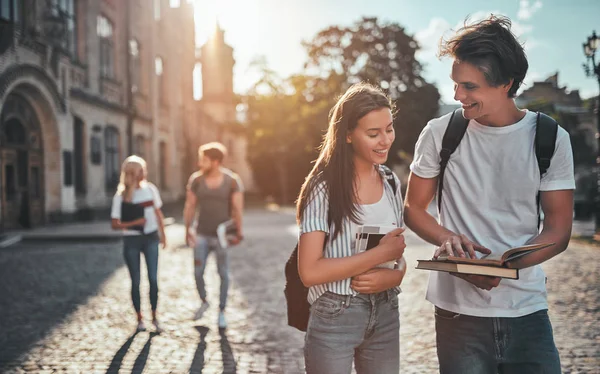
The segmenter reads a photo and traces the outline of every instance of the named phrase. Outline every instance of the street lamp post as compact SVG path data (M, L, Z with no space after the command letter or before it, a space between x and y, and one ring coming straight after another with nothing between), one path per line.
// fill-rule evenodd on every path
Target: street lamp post
M599 91L600 89L600 63L597 64L595 58L595 54L600 45L600 39L594 30L591 37L588 37L587 42L583 44L584 53L587 59L583 66L585 72L587 76L596 78L599 84ZM597 181L595 202L595 224L596 238L600 237L600 91L599 93L595 109L596 113L596 121L597 129L596 138L598 145L598 154L596 159L597 175Z

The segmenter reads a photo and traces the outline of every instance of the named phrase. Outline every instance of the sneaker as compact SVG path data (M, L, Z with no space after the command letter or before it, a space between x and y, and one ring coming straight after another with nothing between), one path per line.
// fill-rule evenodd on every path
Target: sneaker
M164 330L165 329L161 328L159 321L156 319L154 319L152 323L153 323L155 330L156 333L159 334L163 332Z
M220 311L219 313L218 320L218 326L220 329L224 329L227 328L227 323L225 318L224 311Z
M138 320L138 324L136 330L138 332L146 331L146 327L143 321L144 320L140 320L139 322Z
M203 315L209 307L209 303L205 301L204 301L195 313L194 316L194 320L196 320L201 319Z

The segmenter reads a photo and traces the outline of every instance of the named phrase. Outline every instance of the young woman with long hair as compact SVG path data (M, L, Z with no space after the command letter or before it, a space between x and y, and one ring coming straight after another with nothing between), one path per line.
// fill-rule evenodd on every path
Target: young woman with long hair
M301 279L309 289L310 316L305 339L305 363L307 373L351 373L353 361L358 373L399 373L399 324L398 301L399 286L407 268L403 256L405 245L402 233L402 200L400 195L398 178L394 175L396 190L386 180L386 162L390 148L395 138L391 103L384 93L372 85L361 83L352 86L341 97L330 112L329 126L315 164L301 189L297 204L297 217L300 228L298 267ZM367 251L357 251L355 247L357 229L360 224L398 227L384 236L379 245ZM392 269L381 265L395 260L396 264Z
M131 295L138 322L137 331L146 331L140 305L140 255L144 253L148 274L150 289L150 298L152 313L152 321L156 332L162 332L156 313L158 298L158 257L159 243L166 247L166 239L164 229L164 218L161 211L162 201L157 188L151 183L146 180L146 161L140 157L134 155L126 158L122 165L119 185L113 199L111 214L113 230L123 230L123 244L124 256L132 282Z

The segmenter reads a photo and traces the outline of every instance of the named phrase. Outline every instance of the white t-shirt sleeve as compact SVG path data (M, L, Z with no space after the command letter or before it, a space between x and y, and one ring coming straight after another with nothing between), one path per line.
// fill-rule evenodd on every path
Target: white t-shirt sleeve
M111 216L112 219L121 219L121 210L122 196L120 195L115 194L112 201Z
M563 128L559 127L557 135L557 139L554 154L551 160L550 167L541 180L540 191L566 190L575 189L573 157L572 149L569 134Z
M154 184L150 183L148 183L148 185L150 189L153 196L154 206L155 208L159 209L162 207L163 203L159 192L157 188Z
M325 183L321 183L315 187L308 198L308 201L305 207L302 215L302 219L299 226L300 234L316 231L321 231L329 233L328 216L328 198L326 192Z
M440 162L439 152L436 148L433 130L431 124L427 124L423 129L419 137L415 146L414 158L410 166L410 170L419 177L426 178L433 178L439 175L440 169L439 160Z

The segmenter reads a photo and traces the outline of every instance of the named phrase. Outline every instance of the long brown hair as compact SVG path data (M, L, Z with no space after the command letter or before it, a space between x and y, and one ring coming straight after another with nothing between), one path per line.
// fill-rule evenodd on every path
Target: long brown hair
M378 87L365 83L358 83L350 87L338 100L330 112L328 129L319 148L320 152L314 166L302 186L297 202L297 221L301 221L306 207L310 200L315 189L323 181L329 201L328 219L334 226L333 239L340 233L343 220L348 217L355 222L359 221L357 202L357 193L354 183L355 172L352 146L346 142L347 135L356 128L360 119L372 111L383 108L393 109L389 99Z

